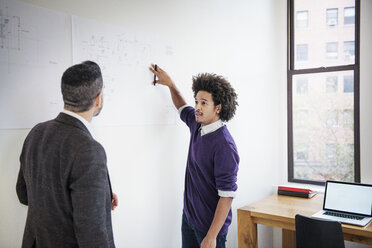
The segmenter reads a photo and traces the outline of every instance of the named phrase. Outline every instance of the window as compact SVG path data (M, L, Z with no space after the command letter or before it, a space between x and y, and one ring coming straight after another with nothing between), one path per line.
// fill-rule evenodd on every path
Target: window
M297 94L306 94L308 91L308 82L307 78L298 78L296 81L296 90Z
M355 42L353 41L345 41L344 44L344 59L348 61L351 60L353 61L351 62L354 62L355 50Z
M356 182L360 182L359 115L359 32L360 0L337 1L325 0L289 0L289 12L288 69L288 179L291 182L306 183L323 185L327 179ZM344 25L338 25L339 11L340 9L340 20L344 19Z
M336 42L327 42L326 45L326 58L329 59L337 59L338 57L338 43Z
M328 110L326 116L326 123L327 127L337 127L338 125L338 111L336 110Z
M345 75L344 78L344 92L346 93L350 93L354 92L354 87L353 76L351 75Z
M336 93L337 91L338 77L336 76L327 76L326 79L326 92L329 93Z
M295 125L298 126L305 126L308 122L309 111L306 109L298 109L300 110L296 111L295 116L296 114L296 121Z
M301 160L304 161L308 159L308 154L307 147L300 147L302 148L298 148L296 151L296 156L297 160Z
M307 28L308 26L308 11L297 11L296 14L296 27L299 28Z
M336 164L337 156L337 149L335 144L326 144L326 155L328 162L329 163L333 165Z
M297 53L296 60L299 61L304 61L308 60L308 45L306 44L299 44L297 45L296 46Z
M353 110L351 109L345 109L343 112L343 125L346 127L353 127L354 118L353 115Z
M344 24L347 25L351 24L355 24L355 8L353 7L348 7L344 8Z
M354 167L353 166L354 160L352 159L354 155L354 145L352 144L345 144L343 147L343 148L340 155L341 158L339 162L339 170L343 170L342 172L345 176L346 177L352 177L353 171L349 169Z
M338 23L338 9L327 9L326 12L326 16L327 26L336 26Z

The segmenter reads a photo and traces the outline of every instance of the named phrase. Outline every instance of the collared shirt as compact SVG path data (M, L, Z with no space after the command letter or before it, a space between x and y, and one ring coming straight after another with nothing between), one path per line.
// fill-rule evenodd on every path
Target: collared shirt
M90 122L89 122L84 118L78 114L74 112L64 109L62 112L75 118L81 121L85 126L88 130L93 137L92 126Z
M215 122L204 126L201 126L199 130L201 130L201 136L203 136L209 133L211 133L215 131L221 127L225 125L220 119ZM184 105L178 109L179 114L181 114L182 110L189 105Z

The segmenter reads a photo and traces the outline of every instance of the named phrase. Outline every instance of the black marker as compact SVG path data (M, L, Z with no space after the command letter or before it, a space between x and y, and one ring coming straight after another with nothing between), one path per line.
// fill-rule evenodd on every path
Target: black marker
M156 76L154 73L154 82L153 83L155 87L156 84ZM155 71L157 71L157 66L155 63Z

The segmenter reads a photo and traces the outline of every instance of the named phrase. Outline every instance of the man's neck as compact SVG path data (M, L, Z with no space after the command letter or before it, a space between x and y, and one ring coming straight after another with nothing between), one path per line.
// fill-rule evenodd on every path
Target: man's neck
M83 112L75 112L65 108L65 110L67 110L72 112L80 116L86 120L90 123L92 119L93 115L93 111L91 110L90 110Z
M86 111L88 112L84 112L76 113L81 116L89 122L91 122L93 114L92 116L92 112L91 114L90 111Z

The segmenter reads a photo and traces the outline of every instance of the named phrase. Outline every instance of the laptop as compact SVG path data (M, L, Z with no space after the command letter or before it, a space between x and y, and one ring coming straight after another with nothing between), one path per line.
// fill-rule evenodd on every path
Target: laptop
M335 181L326 181L326 185L323 204L323 209L311 216L319 218L338 221L343 223L361 226L366 226L372 219L372 185Z

